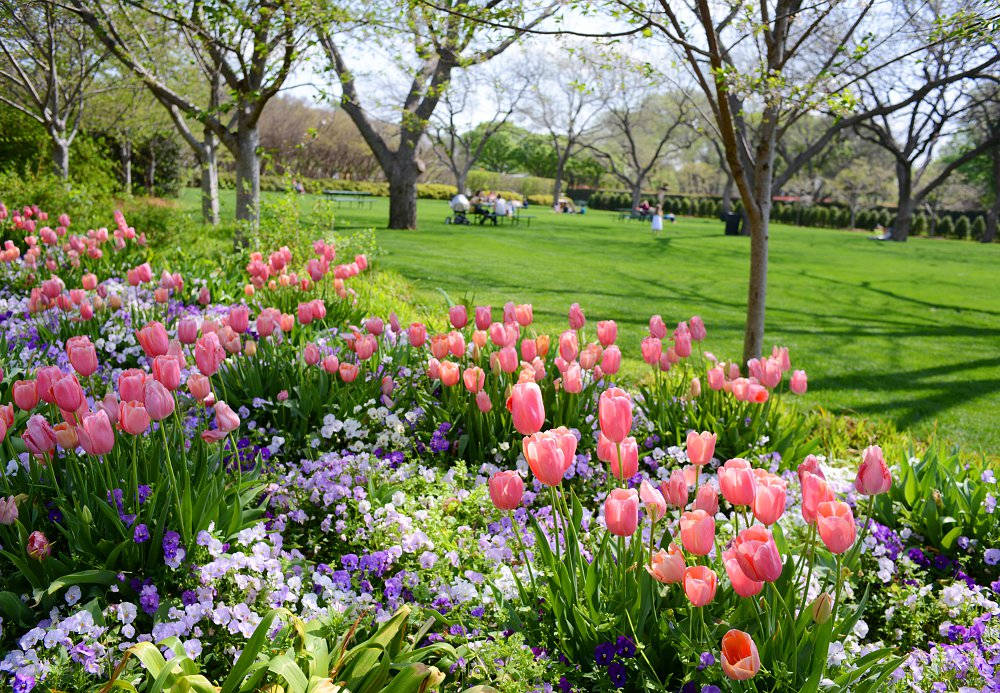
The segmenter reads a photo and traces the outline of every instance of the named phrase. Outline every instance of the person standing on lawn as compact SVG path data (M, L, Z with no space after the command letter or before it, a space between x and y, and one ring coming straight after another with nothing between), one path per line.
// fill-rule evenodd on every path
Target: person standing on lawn
M661 205L657 205L651 219L651 227L652 235L655 236L663 230L663 213Z

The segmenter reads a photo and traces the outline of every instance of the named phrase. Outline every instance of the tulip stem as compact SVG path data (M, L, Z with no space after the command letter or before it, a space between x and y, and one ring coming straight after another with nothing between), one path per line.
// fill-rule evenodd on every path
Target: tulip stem
M508 511L511 524L511 528L516 537L518 546L528 571L536 604L538 600L538 594L537 587L530 560L528 558L527 552L521 536L519 526L515 521L513 511Z
M811 578L814 564L814 555L816 532L816 524L811 524L808 535L808 543L807 552L803 554L808 562L808 567L805 585L803 591L802 607L798 610L800 611L804 608L809 599L808 595L811 582Z
M654 542L657 520L655 517L652 519L652 523L649 540L649 552L648 563L650 567L652 567L653 557Z
M160 429L164 444L164 452L166 463L177 511L177 519L186 545L189 545L190 538L182 512L182 505L169 451L170 447L167 439L166 428L161 421Z

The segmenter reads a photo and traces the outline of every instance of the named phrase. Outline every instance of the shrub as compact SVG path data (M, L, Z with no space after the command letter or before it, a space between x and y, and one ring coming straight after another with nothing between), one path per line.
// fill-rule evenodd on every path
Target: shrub
M963 215L959 216L955 224L954 233L957 238L963 239L967 239L970 237L971 225L967 216Z
M919 214L914 217L911 231L912 235L926 235L928 226L925 215Z
M986 222L984 216L980 215L975 218L972 224L971 231L971 237L975 240L981 240L984 236L986 232Z
M537 194L533 195L529 195L528 200L532 205L549 206L553 206L553 196L550 194Z
M936 229L937 235L947 237L953 237L955 232L955 225L951 217L945 216L939 220Z

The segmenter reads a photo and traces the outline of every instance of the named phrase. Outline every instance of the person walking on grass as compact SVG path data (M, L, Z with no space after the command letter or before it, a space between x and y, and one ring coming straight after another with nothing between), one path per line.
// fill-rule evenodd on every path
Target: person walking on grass
M663 213L661 205L657 205L651 219L651 231L654 238L663 228Z

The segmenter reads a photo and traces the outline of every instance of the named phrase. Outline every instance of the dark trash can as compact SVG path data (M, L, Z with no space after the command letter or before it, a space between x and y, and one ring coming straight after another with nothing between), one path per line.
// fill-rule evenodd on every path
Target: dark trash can
M725 235L730 236L738 236L742 234L742 214L735 212L731 212L722 216L722 218L725 223Z

